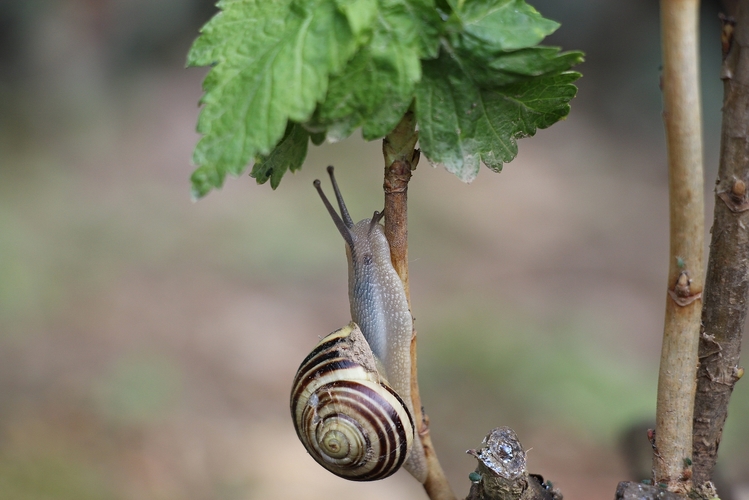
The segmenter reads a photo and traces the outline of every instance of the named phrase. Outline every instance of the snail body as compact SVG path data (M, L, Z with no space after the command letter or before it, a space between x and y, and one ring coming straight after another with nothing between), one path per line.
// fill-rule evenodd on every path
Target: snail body
M411 396L411 359L410 352L413 321L403 285L390 260L390 248L380 222L382 214L376 211L372 218L353 223L336 182L332 167L327 167L341 214L337 213L324 194L317 179L314 184L347 246L349 298L352 321L349 325L325 337L299 367L292 391L291 407L297 433L310 454L321 464L339 476L354 480L371 480L384 478L395 472L401 465L422 483L426 480L427 470L423 449L413 419ZM353 437L343 444L342 428L366 430L367 438ZM390 416L372 425L374 413ZM322 402L335 407L323 417ZM337 395L342 387L346 387L345 404ZM342 448L357 452L343 459L341 453ZM363 454L358 451L360 441L369 446ZM384 407L375 411L375 400ZM348 464L359 461L359 467L352 467ZM379 396L375 398L370 391L376 390ZM359 385L366 378L367 384ZM355 394L361 389L361 397Z

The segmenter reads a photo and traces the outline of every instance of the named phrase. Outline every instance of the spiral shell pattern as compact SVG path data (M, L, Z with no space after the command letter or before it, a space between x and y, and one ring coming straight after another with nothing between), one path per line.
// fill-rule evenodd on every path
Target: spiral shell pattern
M352 322L347 326L328 335L319 343L301 364L293 383L291 397L291 411L297 434L307 450L318 463L338 476L357 481L367 481L385 478L397 471L409 454L414 436L413 420L403 401L378 373L374 356L356 324Z

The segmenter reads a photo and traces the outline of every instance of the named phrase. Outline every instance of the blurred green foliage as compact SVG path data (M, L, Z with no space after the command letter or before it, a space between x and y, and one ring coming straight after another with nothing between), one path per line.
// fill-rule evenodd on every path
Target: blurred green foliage
M430 330L423 358L429 360L422 371L426 386L435 391L439 388L457 392L464 388L470 388L469 395L490 413L497 412L509 419L537 423L551 417L569 427L583 430L591 438L614 443L619 431L632 421L650 417L656 392L655 378L647 370L647 364L632 357L617 357L606 355L606 347L598 343L592 322L557 317L553 325L543 323L529 314L488 304L478 296L471 300L440 310L444 316L428 320L434 329Z
M143 355L139 356L127 355L120 359L111 367L110 372L97 382L94 389L94 395L99 409L107 420L122 425L143 425L164 419L174 411L182 396L179 366L166 357L153 355Z
M6 453L0 455L0 498L18 500L113 500L119 498L103 476L93 467L77 460L69 455L24 457L10 456Z

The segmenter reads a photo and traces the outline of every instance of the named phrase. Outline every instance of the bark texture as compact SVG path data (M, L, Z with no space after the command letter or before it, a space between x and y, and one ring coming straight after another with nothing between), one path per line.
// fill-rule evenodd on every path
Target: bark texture
M684 500L683 496L669 491L664 488L633 482L620 482L617 487L615 499L618 500Z
M701 121L698 69L698 0L661 0L661 20L663 55L663 73L664 119L668 151L670 218L670 257L666 314L659 376L653 466L655 483L664 483L670 491L685 493L691 488L689 458L692 453L692 428L694 397L696 388L697 352L702 304L704 221Z
M391 259L395 269L403 281L410 306L410 296L408 272L408 236L407 213L407 191L412 172L416 168L420 156L419 151L414 149L416 143L418 139L418 133L415 129L416 121L413 113L408 111L398 126L383 140L383 153L385 160L384 182L385 204L384 212L385 220L385 234L390 244L391 250Z
M747 199L747 185L749 181L749 4L739 1L735 27L730 19L724 23L724 60L721 77L724 81L724 96L720 164L716 188L716 196L710 255L706 278L702 319L703 327L699 343L699 366L694 414L693 470L695 486L711 480L717 457L718 448L727 414L728 403L735 384L744 372L739 363L742 334L747 312L747 294L749 290L749 205Z
M478 464L475 472L471 474L473 484L466 500L563 500L562 494L554 489L550 482L544 482L540 476L528 474L526 463L526 454L514 431L508 427L500 427L495 429L482 441L482 447L476 450L471 450L467 452L477 458Z
M407 189L412 172L416 167L420 156L415 147L419 133L415 130L416 122L413 112L409 111L394 130L383 141L383 153L385 160L384 182L385 204L384 212L385 222L385 234L390 245L392 263L403 283L410 309L410 291L408 273ZM414 421L424 450L428 471L424 487L430 500L455 500L455 496L440 465L429 434L429 419L423 411L418 384L417 359L417 339L416 330L414 325L411 347L411 395L414 411Z

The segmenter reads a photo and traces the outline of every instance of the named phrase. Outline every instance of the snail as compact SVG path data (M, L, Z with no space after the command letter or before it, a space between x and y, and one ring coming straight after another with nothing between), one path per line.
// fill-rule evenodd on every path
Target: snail
M292 385L291 412L297 434L307 450L318 463L338 476L357 481L377 480L390 476L402 466L422 483L426 480L427 470L423 448L418 434L411 399L411 360L412 318L403 285L391 262L389 245L380 222L382 214L375 211L372 218L353 223L336 182L332 167L327 167L341 214L337 213L321 189L319 179L313 183L345 241L348 264L349 297L352 322L323 338L301 364Z

